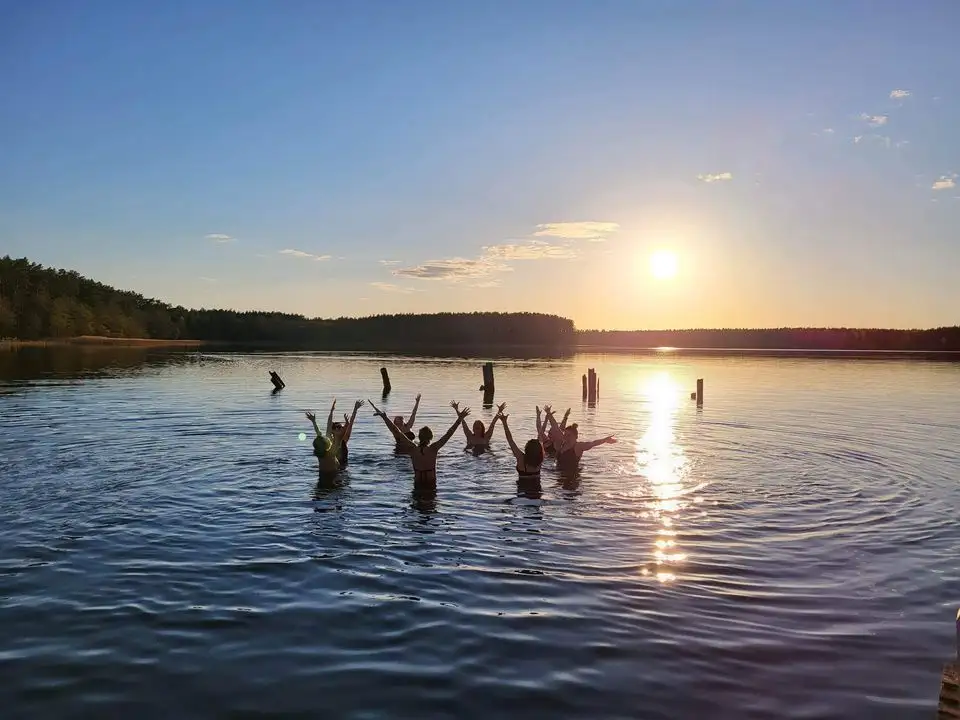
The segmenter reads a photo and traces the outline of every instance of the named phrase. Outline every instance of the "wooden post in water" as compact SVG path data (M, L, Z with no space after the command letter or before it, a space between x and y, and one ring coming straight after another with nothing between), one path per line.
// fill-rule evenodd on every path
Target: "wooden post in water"
M483 378L483 384L480 389L484 393L483 398L483 405L487 408L492 407L495 391L495 382L492 362L486 362L482 368Z
M697 407L702 407L704 399L703 392L703 388L704 382L702 378L698 379L697 380L696 401Z
M587 376L585 373L582 377L582 401L586 402L588 395L588 381Z
M588 368L588 403L591 404L595 403L597 399L597 376L594 368Z
M956 622L956 655L955 660L945 664L942 671L937 720L960 720L960 611L958 611Z
M271 381L274 386L275 391L282 390L285 386L284 382L276 372L271 370L269 373Z
M390 393L392 388L390 380L387 369L385 367L381 367L380 372L382 377L383 385L383 389L382 394L384 398Z

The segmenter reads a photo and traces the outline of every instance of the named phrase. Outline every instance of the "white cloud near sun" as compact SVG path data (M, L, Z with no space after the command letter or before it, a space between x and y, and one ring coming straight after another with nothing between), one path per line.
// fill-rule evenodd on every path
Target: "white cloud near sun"
M213 242L222 243L234 242L235 238L226 234L218 233L209 233L204 238Z
M317 261L326 261L331 259L332 255L319 255L295 249L284 249L279 251L279 254L286 255L303 259L307 259Z
M889 95L890 99L899 100L905 99L911 95L910 91L903 89L896 89L891 91Z
M605 241L609 235L616 233L619 229L619 224L614 222L584 221L577 221L573 222L557 222L540 224L536 226L536 230L533 234L534 237L551 237L575 240L585 240L597 242Z
M931 189L936 191L952 189L956 187L956 180L958 176L956 173L951 173L946 175L942 175L938 180L933 183Z
M723 173L707 174L701 174L697 176L697 179L703 182L710 183L725 181L729 181L733 179L732 173L728 172L721 172Z
M578 256L577 241L602 242L620 229L619 223L602 221L540 223L528 239L485 246L481 247L481 254L476 258L459 257L428 261L415 266L394 268L390 272L396 277L421 280L443 280L453 282L466 282L470 288L496 287L500 282L493 276L500 273L513 271L510 262L544 260L569 260ZM551 242L541 238L557 238L561 242Z

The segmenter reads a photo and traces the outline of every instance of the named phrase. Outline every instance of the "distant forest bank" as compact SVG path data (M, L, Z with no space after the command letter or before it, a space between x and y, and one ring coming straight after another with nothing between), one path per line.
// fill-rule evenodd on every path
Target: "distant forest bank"
M25 258L16 259L0 257L0 348L65 344L186 348L226 346L316 350L376 350L410 352L455 348L480 354L537 347L551 354L565 354L585 349L604 351L674 348L700 352L742 351L923 352L960 352L960 326L921 330L816 328L620 331L577 330L570 319L548 314L488 312L382 315L360 318L311 319L295 314L183 308L116 289L69 271L46 268Z

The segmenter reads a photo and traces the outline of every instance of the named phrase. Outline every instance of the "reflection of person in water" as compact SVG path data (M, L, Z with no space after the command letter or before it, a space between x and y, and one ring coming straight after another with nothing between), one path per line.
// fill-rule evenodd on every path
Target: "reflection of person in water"
M498 412L493 419L489 428L485 428L484 423L478 419L473 424L472 429L468 427L464 420L461 420L461 424L467 443L466 450L471 450L476 454L480 454L487 450L497 422L501 414L507 403L503 403L498 406ZM458 403L451 403L454 410L459 412Z
M469 408L457 411L457 418L447 431L439 440L432 442L433 436L432 430L426 426L420 428L418 435L418 443L414 443L404 435L400 428L381 411L372 401L368 400L376 415L381 418L398 444L404 446L411 459L414 471L414 480L417 485L436 486L436 465L438 452L447 443L463 420L470 412ZM451 407L457 407L457 403L451 403Z
M575 423L561 431L551 410L547 409L546 413L547 419L555 433L560 435L561 440L557 447L556 465L559 470L564 473L576 473L579 469L580 460L584 452L604 444L616 443L616 439L613 435L587 442L579 441L578 425Z

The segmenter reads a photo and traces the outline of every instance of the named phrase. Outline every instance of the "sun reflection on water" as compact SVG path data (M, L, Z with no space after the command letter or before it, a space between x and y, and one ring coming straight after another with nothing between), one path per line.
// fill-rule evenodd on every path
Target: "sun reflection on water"
M653 550L653 562L642 570L643 575L653 574L661 583L676 580L676 567L686 559L686 554L680 551L676 544L675 518L686 505L683 481L688 471L688 461L681 446L676 442L674 430L676 412L679 407L682 394L680 386L671 378L668 372L661 372L646 378L642 391L649 410L649 425L645 435L636 442L636 472L648 481L651 498L647 505L650 516L658 521L659 527Z

